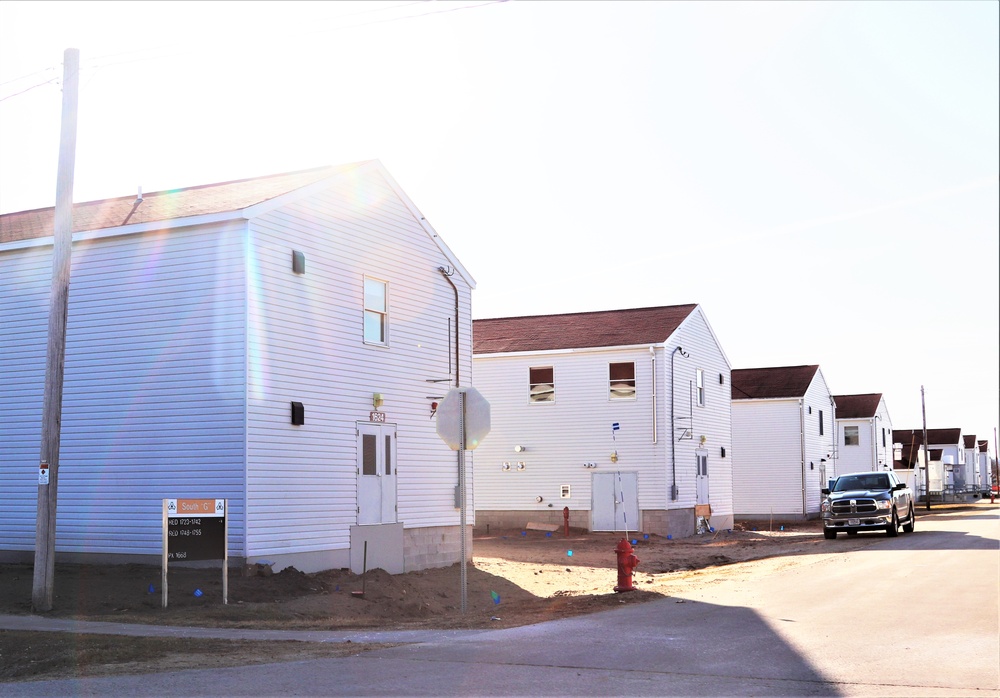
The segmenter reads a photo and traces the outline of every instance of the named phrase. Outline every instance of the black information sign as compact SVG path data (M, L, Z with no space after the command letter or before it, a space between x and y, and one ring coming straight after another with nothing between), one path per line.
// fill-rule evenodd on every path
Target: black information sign
M225 558L225 517L221 516L200 517L196 516L172 516L167 518L167 560L176 562L221 559Z

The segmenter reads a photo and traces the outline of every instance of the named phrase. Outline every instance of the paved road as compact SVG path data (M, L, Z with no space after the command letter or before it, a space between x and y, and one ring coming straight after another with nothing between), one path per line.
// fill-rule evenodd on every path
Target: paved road
M745 570L660 602L630 606L605 613L513 629L414 638L418 643L354 657L205 671L198 670L142 676L0 685L0 695L50 696L79 695L191 696L204 695L466 695L883 696L1000 696L1000 585L1000 519L996 509L981 507L971 511L936 514L918 519L918 533L885 540L856 552L840 553L832 540L826 554L755 563Z

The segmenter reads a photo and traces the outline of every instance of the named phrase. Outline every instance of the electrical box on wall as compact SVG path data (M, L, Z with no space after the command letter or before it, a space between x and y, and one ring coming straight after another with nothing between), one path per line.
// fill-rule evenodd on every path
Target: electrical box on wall
M570 485L561 485L560 490L560 497L565 499L571 497L571 489Z

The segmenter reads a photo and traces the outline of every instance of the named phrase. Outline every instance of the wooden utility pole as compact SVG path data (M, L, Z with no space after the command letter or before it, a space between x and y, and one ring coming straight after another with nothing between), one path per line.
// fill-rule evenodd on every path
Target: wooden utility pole
M74 181L79 75L79 49L65 49L60 145L54 218L52 275L49 315L46 370L43 406L32 597L32 609L38 613L52 610L53 602L57 492L63 386L71 261L73 186Z
M931 510L931 499L929 483L930 482L929 471L929 454L927 438L926 415L924 392L924 386L921 386L922 416L923 423L922 426L922 437L924 456L925 482L926 510Z

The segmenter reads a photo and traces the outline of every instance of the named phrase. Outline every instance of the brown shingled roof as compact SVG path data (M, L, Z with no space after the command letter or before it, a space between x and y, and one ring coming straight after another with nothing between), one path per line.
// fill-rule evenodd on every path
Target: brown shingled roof
M136 206L136 195L74 204L73 211L73 232L94 230L195 216L237 211L306 186L338 172L357 167L359 163L334 167L324 167L268 176L143 194L142 202ZM54 208L45 208L0 215L0 243L11 242L53 236Z
M737 369L732 370L731 386L732 400L803 397L819 368L818 364L801 366Z
M833 395L836 405L836 419L861 419L874 418L882 396L881 392L872 394L842 395Z
M480 354L526 351L537 351L663 343L697 307L696 303L683 305L550 315L481 319L473 321L473 353Z
M977 440L975 435L963 435L964 448L969 449L977 449Z
M961 437L961 428L947 428L945 429L927 429L928 445L939 444L958 444ZM922 429L893 429L893 442L907 444L911 443L911 438L914 445L922 445Z

